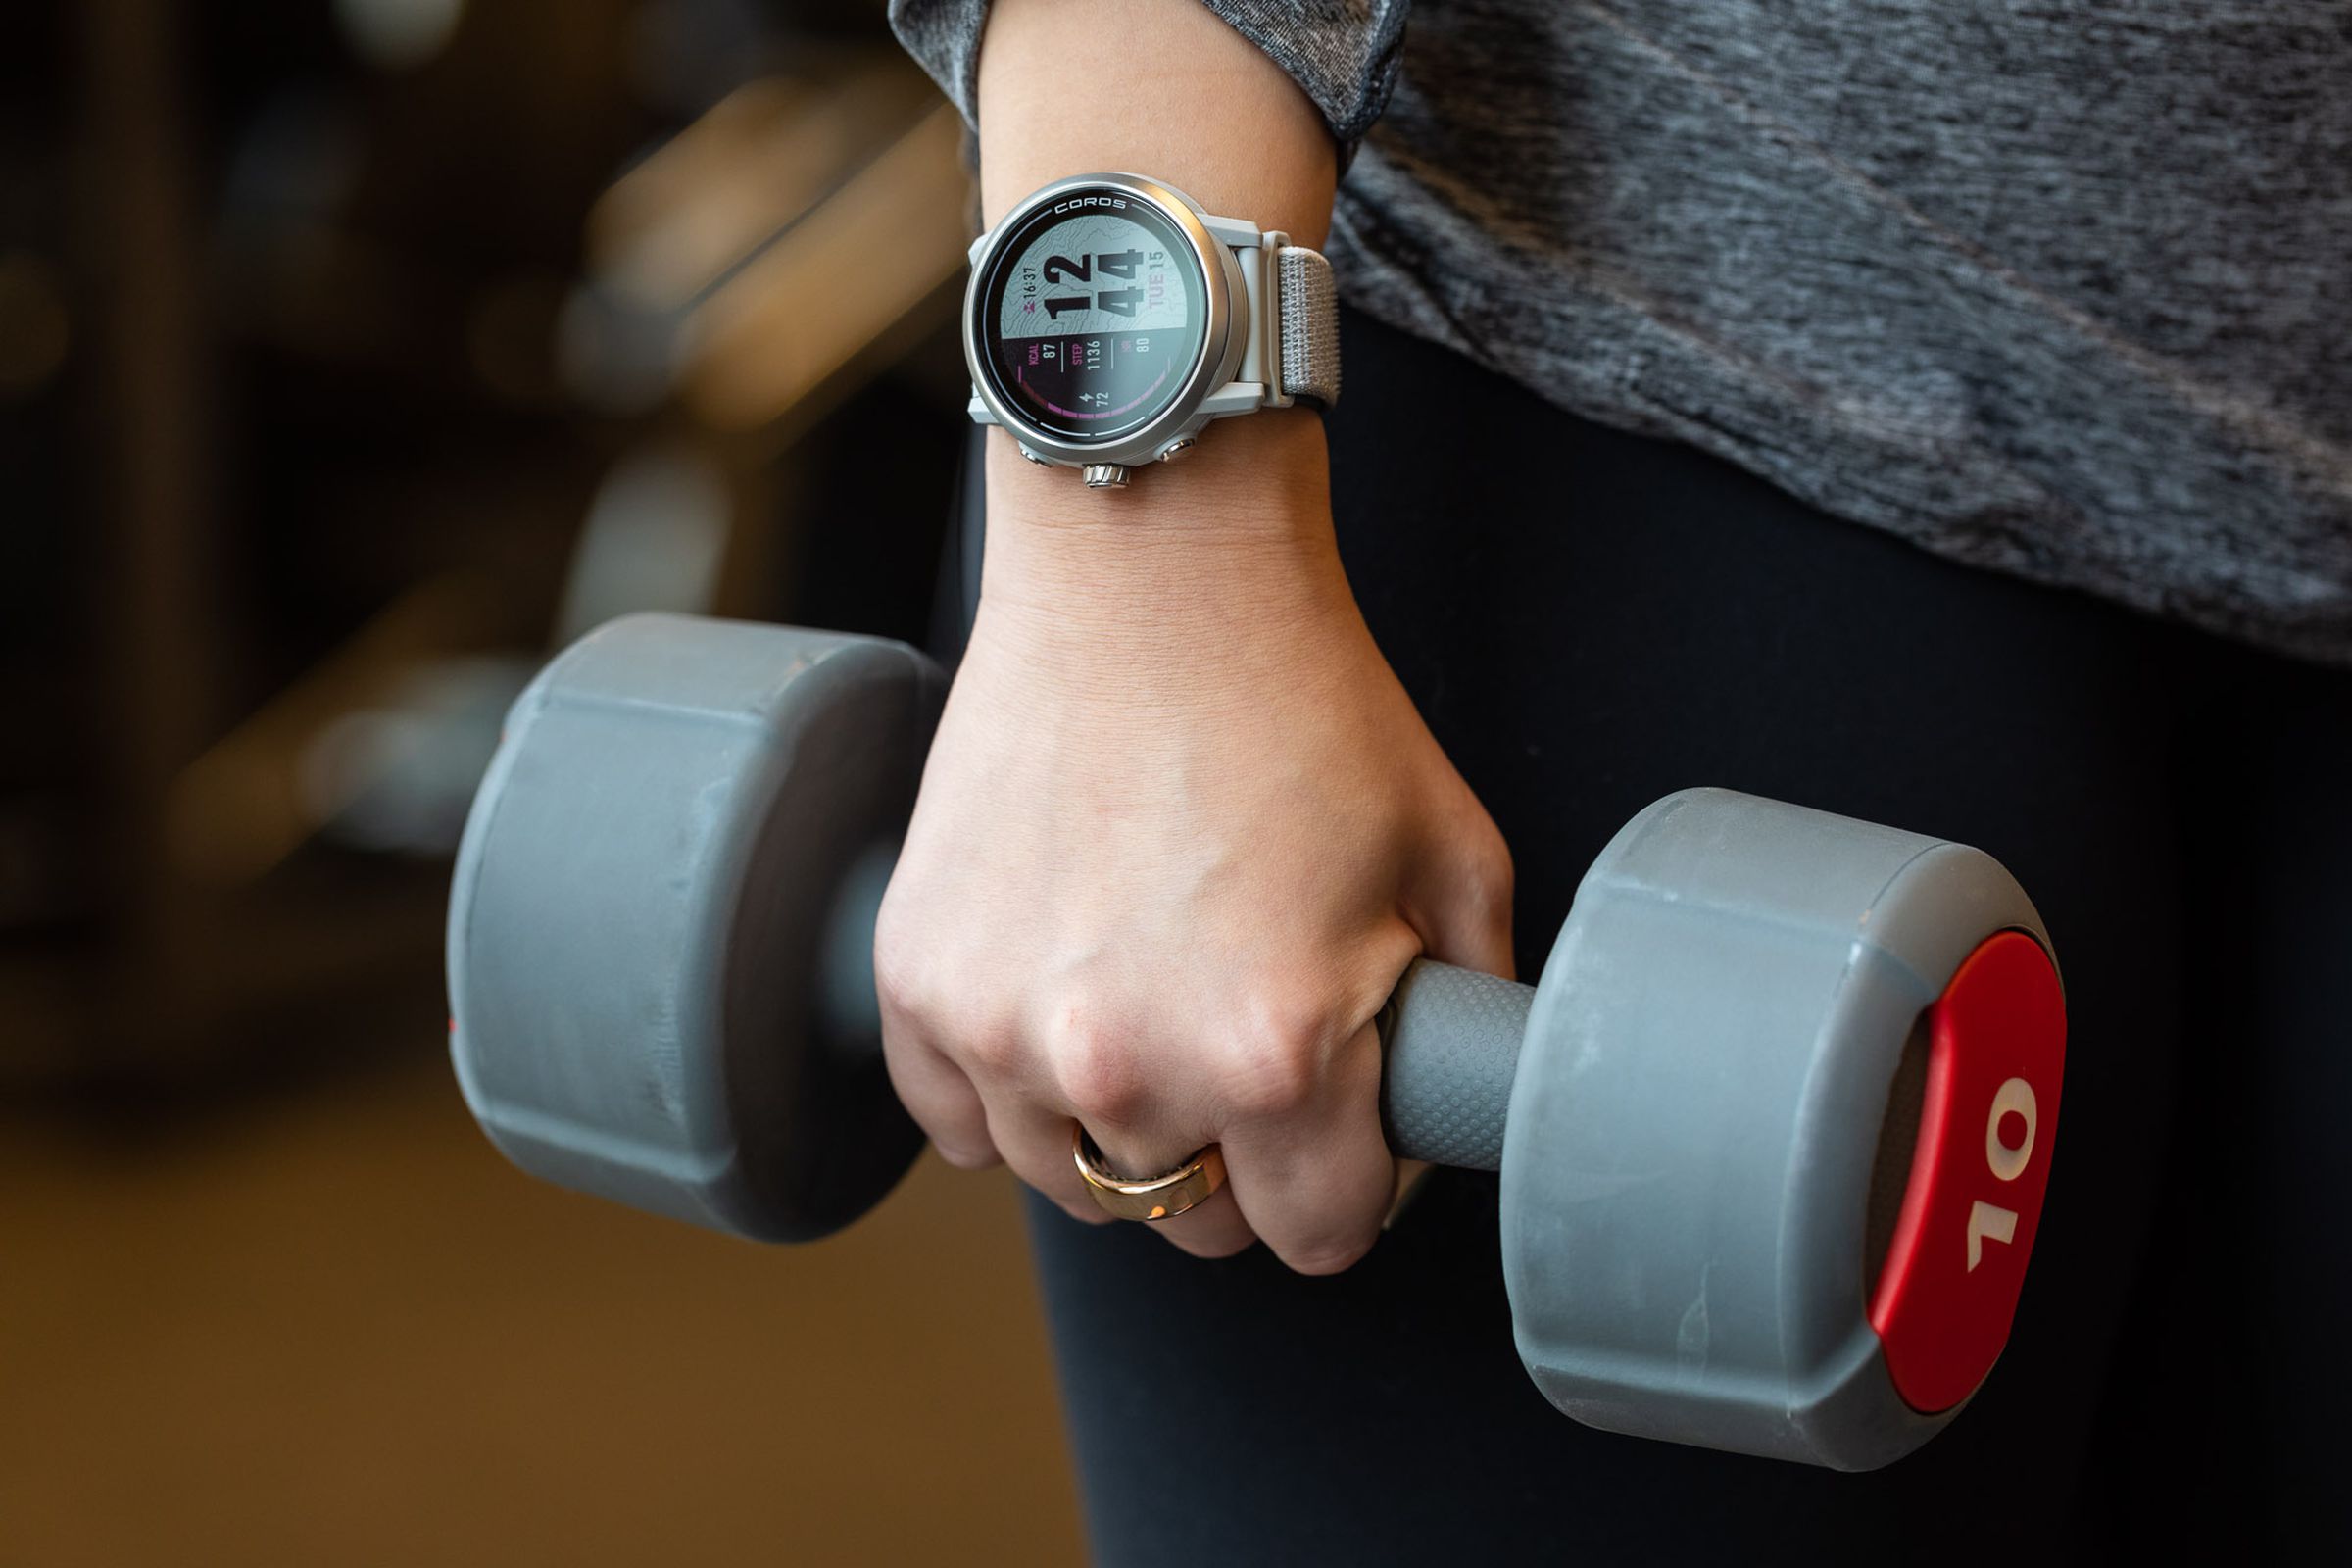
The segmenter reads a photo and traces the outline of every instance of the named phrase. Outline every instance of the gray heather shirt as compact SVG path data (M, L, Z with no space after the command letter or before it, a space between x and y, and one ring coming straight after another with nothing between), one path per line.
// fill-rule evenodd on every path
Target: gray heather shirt
M1377 318L1470 355L1577 414L1717 452L1821 508L1958 560L2085 590L2308 658L2352 664L2352 5L2339 0L1422 0L1407 35L1405 0L1205 0L1301 83L1349 156L1329 246L1344 297ZM985 0L891 0L898 34L969 116Z

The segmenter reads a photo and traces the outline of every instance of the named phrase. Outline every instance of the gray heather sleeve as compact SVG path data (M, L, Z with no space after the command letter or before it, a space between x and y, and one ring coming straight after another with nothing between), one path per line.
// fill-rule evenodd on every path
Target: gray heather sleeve
M1400 56L1408 0L1204 0L1209 9L1259 48L1296 80L1321 112L1339 147L1343 169L1388 101ZM903 45L976 126L976 74L988 0L889 0L889 21Z

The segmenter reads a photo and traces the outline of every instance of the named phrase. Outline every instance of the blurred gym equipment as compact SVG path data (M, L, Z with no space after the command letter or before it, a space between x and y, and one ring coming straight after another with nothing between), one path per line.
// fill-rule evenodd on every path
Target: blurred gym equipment
M22 0L0 11L0 1226L10 1421L0 1429L0 1562L59 1568L711 1560L1064 1563L1081 1551L1046 1348L1008 1184L963 1185L950 1220L906 1207L832 1249L761 1254L517 1181L480 1140L445 1072L441 937L453 845L506 708L550 648L632 607L841 619L913 636L925 627L965 420L952 280L929 298L918 230L871 207L879 159L961 231L961 153L867 0ZM595 295L660 329L662 379L624 403L574 372L575 301ZM863 242L885 247L879 269L813 310L792 298ZM946 1402L990 1413L989 1451L904 1416ZM819 1341L843 1353L817 1371L775 1348ZM795 372L781 385L743 368L744 345ZM683 287L684 309L630 290L643 277ZM711 213L758 220L713 236Z
M909 634L922 627L956 452L874 464L845 409L927 410L952 433L965 390L951 335L955 286L973 214L958 122L865 6L706 0L345 0L186 12L158 0L95 0L0 22L17 119L72 157L0 169L0 183L48 183L46 200L0 206L0 389L12 448L33 466L17 507L62 517L77 490L96 496L104 521L81 550L62 524L0 529L0 579L10 596L0 677L24 720L0 760L0 1085L203 1078L341 1008L395 1004L424 1018L444 867L505 709L551 648L626 610L845 617ZM869 517L851 533L815 534L816 514Z

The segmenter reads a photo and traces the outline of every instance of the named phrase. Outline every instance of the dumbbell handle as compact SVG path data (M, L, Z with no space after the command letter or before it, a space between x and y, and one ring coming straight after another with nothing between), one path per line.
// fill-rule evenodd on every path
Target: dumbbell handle
M1405 972L1381 1017L1386 1055L1382 1091L1382 1114L1389 1145L1399 1156L1467 1169L1499 1170L1506 1114L1535 987L1428 959L1415 959Z
M1381 1113L1389 1147L1401 1157L1490 1172L1499 1169L1508 1100L1535 988L1427 959L1417 959L1408 967L1378 1020L1385 1052ZM876 915L897 851L894 845L877 847L858 860L845 879L828 926L828 951L819 970L828 991L822 1005L840 1025L827 1032L835 1039L877 1042L881 1034L871 975L871 947Z

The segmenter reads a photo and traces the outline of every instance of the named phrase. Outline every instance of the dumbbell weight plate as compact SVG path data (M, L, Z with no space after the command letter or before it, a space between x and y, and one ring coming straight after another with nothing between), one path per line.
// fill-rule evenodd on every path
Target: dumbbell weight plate
M1659 801L1623 827L1588 872L1539 986L1511 1096L1502 1168L1502 1244L1519 1349L1538 1385L1568 1415L1605 1429L1850 1469L1876 1468L1918 1446L1950 1420L2005 1342L2055 1138L2064 1011L2042 923L2019 885L1989 857L1965 847L1723 790L1688 790ZM1984 1172L1986 1105L1929 1094L1950 1136L1909 1138L1917 1117L1892 1093L1920 1094L1921 1074L1900 1071L1956 974L1981 951L1997 954L1988 1032L1953 1044L1941 1028L1933 1082L1986 1099L2011 1075L2038 1091L2036 1147L1999 1158L2010 1174ZM2019 1217L1973 1266L1927 1269L1965 1249L1970 1183ZM1880 1291L1874 1327L1873 1182L1882 1211L1900 1201L1899 1290ZM2000 937L2033 944L2023 964Z
M856 1219L890 1190L920 1149L921 1135L893 1096L880 1052L870 970L871 916L910 811L946 684L928 658L900 643L651 613L612 621L560 655L518 699L470 815L457 863L448 938L453 1057L469 1108L514 1163L552 1181L682 1219L770 1241L809 1240Z

